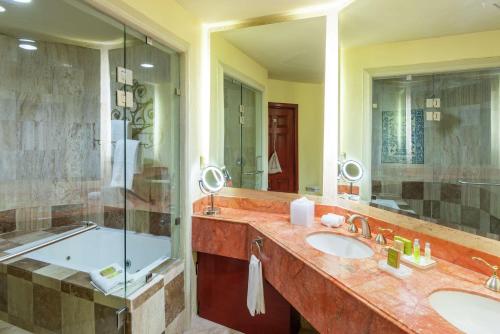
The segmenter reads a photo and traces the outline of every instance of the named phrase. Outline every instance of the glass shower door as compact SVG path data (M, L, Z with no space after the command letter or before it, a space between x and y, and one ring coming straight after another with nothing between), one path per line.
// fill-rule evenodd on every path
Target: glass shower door
M261 147L261 128L259 125L261 121L261 93L236 80L225 75L224 82L224 162L232 178L233 187L252 189L260 189L262 181L262 159L260 147Z

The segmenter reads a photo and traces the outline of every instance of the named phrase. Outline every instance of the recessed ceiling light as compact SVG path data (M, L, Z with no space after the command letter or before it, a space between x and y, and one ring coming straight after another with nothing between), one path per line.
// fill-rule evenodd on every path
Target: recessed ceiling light
M35 41L30 39L20 38L22 39L17 39L21 42L30 43L35 43Z
M2 6L0 6L0 13L4 12L7 10Z
M29 44L19 44L19 47L23 49L32 51L33 50L37 50L37 47L35 45Z
M144 63L140 65L141 67L146 68L154 68L154 65L149 63Z
M28 3L31 3L32 0L11 0L18 3L26 3L24 4Z

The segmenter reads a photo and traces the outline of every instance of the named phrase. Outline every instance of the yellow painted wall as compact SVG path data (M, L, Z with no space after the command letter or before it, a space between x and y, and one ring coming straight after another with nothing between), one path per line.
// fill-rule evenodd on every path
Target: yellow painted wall
M268 84L268 98L270 102L276 102L298 104L299 106L298 152L299 156L299 192L305 192L305 187L311 185L322 186L323 126L324 86L320 84L293 82L269 79Z
M366 161L371 158L368 153L363 158L363 143L365 139L362 131L364 122L363 115L363 96L366 89L363 84L363 71L398 71L398 69L406 69L409 73L430 72L440 69L462 69L469 66L484 66L484 63L492 62L491 57L500 57L500 31L485 32L409 41L374 45L347 49L343 49L341 53L341 67L340 152L346 152L348 157Z

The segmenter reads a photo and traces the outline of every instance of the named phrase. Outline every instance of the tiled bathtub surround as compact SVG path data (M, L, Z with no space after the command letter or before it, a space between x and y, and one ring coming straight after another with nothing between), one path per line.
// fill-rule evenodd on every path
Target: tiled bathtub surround
M175 266L165 265L154 270L159 275L148 285L142 288L126 299L116 295L104 296L89 284L89 274L30 259L20 258L1 266L0 277L0 319L32 332L41 333L80 333L84 334L95 333L109 334L116 333L141 333L148 332L161 333L171 325L184 309L184 300L182 264ZM125 327L117 328L116 311L124 307L129 308ZM165 312L157 311L165 308Z
M437 314L431 307L427 298L433 291L446 288L467 290L494 298L499 296L483 287L485 276L440 259L436 268L425 271L415 270L411 276L403 281L382 272L377 268L377 261L383 258L379 246L357 235L359 241L369 244L376 252L372 258L350 260L324 254L310 247L304 239L307 234L322 231L333 231L316 222L311 229L290 225L286 207L292 197L286 194L253 194L246 192L243 198L219 198L218 204L223 206L221 216L207 217L196 213L193 217L193 247L196 251L247 260L249 256L249 242L258 236L264 237L263 256L263 269L266 279L309 321L322 333L458 333L458 331ZM345 213L345 209L319 204L316 209L316 216L329 211ZM446 248L445 252L454 252L453 248L446 240L432 241L435 251ZM339 228L334 233L350 235L345 228ZM373 229L383 222L370 219ZM461 252L460 256L469 256L470 252ZM237 208L238 203L246 203L243 208ZM198 209L202 203L195 203L194 210ZM416 237L417 233L413 232L408 237ZM430 239L420 234L422 240ZM498 255L493 260L498 261Z

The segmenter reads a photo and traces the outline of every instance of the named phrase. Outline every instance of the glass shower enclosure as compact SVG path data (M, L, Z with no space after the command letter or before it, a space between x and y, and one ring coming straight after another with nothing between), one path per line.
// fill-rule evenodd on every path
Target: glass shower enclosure
M377 79L373 81L372 138L372 203L379 206L418 216L436 223L495 239L500 239L500 135L500 92L499 88L500 70L496 68L457 72L429 74Z
M180 108L179 97L180 78L179 55L174 51L85 5L80 1L39 0L28 3L14 2L1 3L6 12L0 13L0 191L0 286L0 320L30 332L65 333L124 333L124 317L134 313L130 307L139 291L144 291L179 254L180 226ZM131 332L142 332L132 326Z
M262 97L261 92L237 80L226 75L224 78L224 163L232 179L232 186L237 188L258 189L262 188L262 155L261 151L262 143L262 131L260 126L262 119Z

